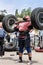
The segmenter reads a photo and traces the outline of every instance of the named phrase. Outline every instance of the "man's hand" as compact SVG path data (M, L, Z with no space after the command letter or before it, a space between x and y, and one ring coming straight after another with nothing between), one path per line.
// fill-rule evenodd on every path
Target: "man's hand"
M15 25L14 23L14 28L17 27L16 23Z

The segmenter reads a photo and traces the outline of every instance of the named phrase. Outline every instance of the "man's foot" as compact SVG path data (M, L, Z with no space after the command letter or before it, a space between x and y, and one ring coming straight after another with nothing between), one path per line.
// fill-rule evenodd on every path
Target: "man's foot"
M19 59L19 63L22 63L22 60Z
M27 65L31 65L32 63L32 61L29 61L27 64Z
M19 61L21 64L22 61L22 57L19 57Z
M18 59L20 60L16 61L17 62L22 63L22 60Z

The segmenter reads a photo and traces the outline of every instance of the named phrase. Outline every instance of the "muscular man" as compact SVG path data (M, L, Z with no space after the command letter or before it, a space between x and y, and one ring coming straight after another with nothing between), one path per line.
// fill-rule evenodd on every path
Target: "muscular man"
M26 51L27 49L29 61L31 62L32 55L30 45L30 38L29 31L33 29L33 27L31 23L30 17L28 16L27 16L23 18L23 21L18 23L16 27L15 25L15 30L18 31L19 31L19 35L18 39L19 43L19 62L22 62L22 59L23 49L25 46Z

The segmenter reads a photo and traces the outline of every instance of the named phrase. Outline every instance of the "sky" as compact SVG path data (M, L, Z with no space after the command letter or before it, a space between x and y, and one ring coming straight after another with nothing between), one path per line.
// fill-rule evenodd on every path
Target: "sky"
M3 9L7 10L7 13L10 14L15 14L15 10L18 9L19 11L20 13L21 11L21 10L25 8L26 9L28 9L30 6L32 11L33 9L39 7L43 7L43 0L0 0L0 10L5 10Z

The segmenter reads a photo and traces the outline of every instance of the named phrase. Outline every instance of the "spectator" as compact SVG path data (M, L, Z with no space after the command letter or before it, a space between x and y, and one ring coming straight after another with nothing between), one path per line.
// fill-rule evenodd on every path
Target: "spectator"
M4 51L3 47L4 41L4 37L6 36L6 32L3 28L2 26L2 22L0 22L0 54L1 56L4 55ZM3 52L3 53L2 54L2 52Z

